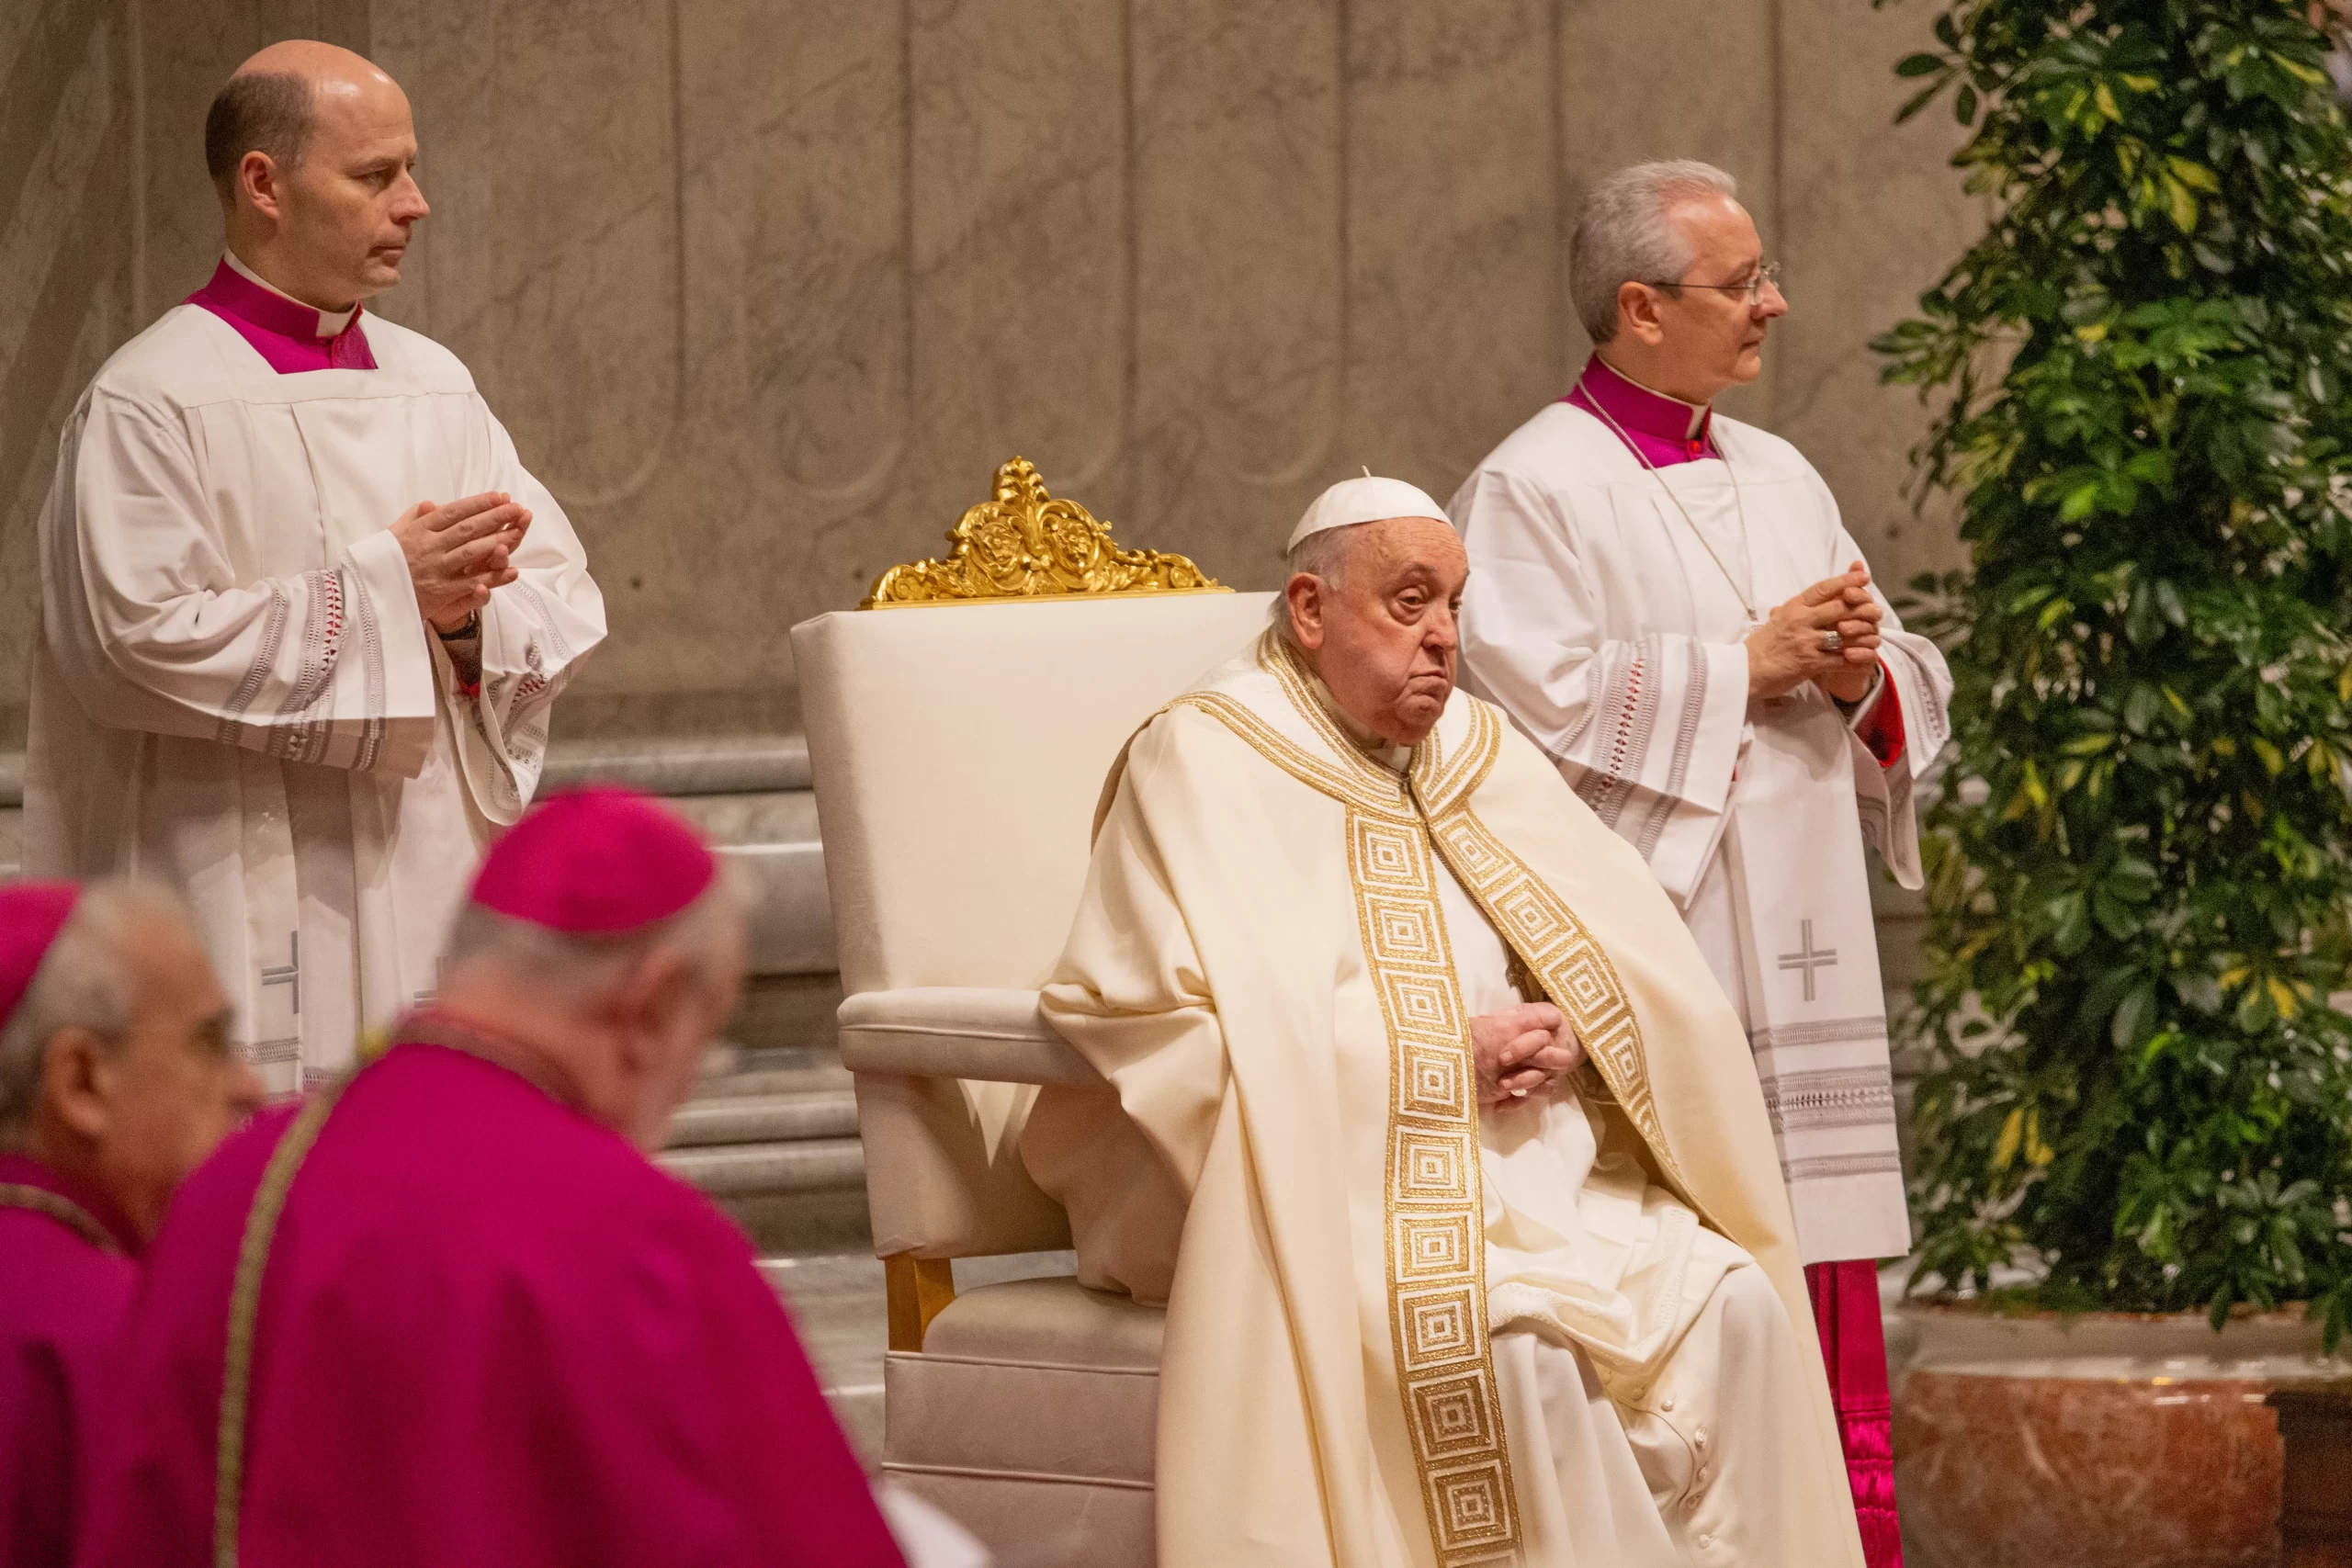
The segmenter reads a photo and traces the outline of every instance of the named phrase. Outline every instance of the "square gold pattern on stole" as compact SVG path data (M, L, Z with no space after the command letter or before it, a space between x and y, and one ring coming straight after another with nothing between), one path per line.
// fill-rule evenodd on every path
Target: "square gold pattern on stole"
M1458 999L1450 972L1416 973L1385 966L1376 972L1377 981L1391 1010L1396 1026L1401 1031L1459 1045L1466 1035L1466 1021L1460 1018Z
M1398 1077L1398 1111L1403 1114L1456 1122L1467 1113L1466 1081L1468 1077L1466 1055L1457 1045L1412 1042L1404 1046L1404 1070Z
M1503 1468L1500 1461L1490 1461L1456 1469L1433 1472L1429 1481L1433 1495L1431 1514L1439 1523L1441 1554L1447 1557L1482 1546L1502 1544L1514 1534Z
M1471 1195L1470 1182L1478 1154L1467 1133L1407 1127L1396 1129L1395 1144L1396 1168L1393 1175L1393 1190L1399 1204L1430 1203L1467 1204Z
M1537 889L1522 879L1514 879L1514 883L1493 895L1493 904L1498 919L1516 936L1522 950L1540 956L1569 932Z
M1467 880L1485 881L1493 877L1502 870L1505 863L1482 839L1473 824L1464 815L1455 815L1438 831L1446 843L1450 861L1458 874Z
M1425 1449L1435 1459L1448 1459L1501 1443L1501 1436L1493 1424L1497 1403L1483 1367L1416 1383L1411 1392L1414 1416L1423 1434Z
M1474 1238L1470 1216L1458 1211L1415 1212L1399 1210L1392 1239L1396 1250L1395 1278L1414 1282L1456 1277L1469 1272L1472 1265L1471 1246L1483 1244L1483 1236Z
M1381 823L1359 814L1355 818L1358 872L1366 888L1397 887L1418 895L1428 888L1428 870L1421 836L1417 825Z
M1484 1304L1471 1281L1464 1281L1454 1285L1400 1292L1398 1301L1404 1369L1408 1378L1437 1369L1453 1370L1455 1364L1480 1356L1483 1347L1480 1332Z
M1434 967L1443 963L1444 957L1425 903L1368 894L1364 903L1375 958L1382 963Z

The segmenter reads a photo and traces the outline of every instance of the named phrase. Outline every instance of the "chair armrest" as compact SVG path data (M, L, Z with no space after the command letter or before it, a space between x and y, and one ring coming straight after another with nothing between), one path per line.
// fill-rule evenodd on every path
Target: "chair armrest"
M841 1060L852 1072L1031 1084L1101 1085L1106 1080L1046 1023L1036 991L975 987L911 987L856 994L846 998L837 1011Z

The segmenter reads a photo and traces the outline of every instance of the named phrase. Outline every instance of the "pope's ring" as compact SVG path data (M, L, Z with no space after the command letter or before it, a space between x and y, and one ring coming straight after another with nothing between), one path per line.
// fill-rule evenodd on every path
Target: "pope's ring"
M1823 652L1835 654L1842 651L1844 644L1840 632L1833 628L1824 633L1821 645Z

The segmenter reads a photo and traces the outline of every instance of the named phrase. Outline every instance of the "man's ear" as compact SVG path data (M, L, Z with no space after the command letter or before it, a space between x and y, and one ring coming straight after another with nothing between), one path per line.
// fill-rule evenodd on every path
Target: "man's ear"
M280 173L270 156L257 150L249 150L241 158L234 175L236 187L245 205L274 220L282 218L282 181Z
M1286 584L1285 592L1294 637L1300 647L1311 651L1319 649L1324 639L1324 615L1326 585L1318 577L1301 571L1293 575Z
M113 1116L107 1082L108 1046L95 1032L78 1026L70 1026L53 1034L44 1049L38 1116L46 1115L65 1130L85 1139L97 1140L106 1134Z
M1655 347L1662 342L1665 331L1658 307L1658 295L1654 289L1640 283L1629 280L1622 284L1618 292L1620 333L1630 333L1645 344Z
M610 1006L633 1072L647 1072L656 1066L661 1054L660 1034L674 1018L695 979L686 955L668 947L657 947L640 962L611 998ZM640 1050L653 1054L645 1059L638 1059Z

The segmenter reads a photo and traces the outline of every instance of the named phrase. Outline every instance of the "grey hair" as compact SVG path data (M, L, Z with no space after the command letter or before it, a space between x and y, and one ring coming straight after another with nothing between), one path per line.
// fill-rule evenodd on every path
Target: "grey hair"
M1623 283L1679 279L1694 260L1691 244L1668 215L1679 201L1714 196L1736 197L1736 182L1728 173L1701 161L1673 160L1640 164L1615 171L1588 191L1577 219L1571 243L1570 294L1577 316L1594 344L1608 343L1616 333L1619 318L1618 296Z
M1315 576L1335 592L1341 587L1345 563L1356 534L1369 524L1353 524L1310 534L1288 553L1288 575L1306 574ZM1297 639L1289 612L1287 592L1278 594L1270 608L1270 621L1278 634L1296 647Z
M28 1130L40 1096L48 1044L62 1030L79 1026L111 1044L119 1043L130 1030L138 1001L138 977L131 954L141 926L154 920L170 921L194 934L194 915L180 895L153 883L106 880L85 887L43 958L14 1013L0 1029L0 1148L18 1147Z
M610 937L561 933L469 903L461 907L444 950L443 970L485 959L529 976L538 986L585 1003L608 994L656 951L677 951L688 958L703 983L715 987L727 980L714 956L728 923L749 913L750 892L731 864L722 859L714 884L692 904L673 916Z

